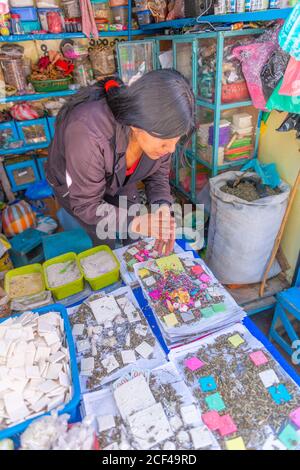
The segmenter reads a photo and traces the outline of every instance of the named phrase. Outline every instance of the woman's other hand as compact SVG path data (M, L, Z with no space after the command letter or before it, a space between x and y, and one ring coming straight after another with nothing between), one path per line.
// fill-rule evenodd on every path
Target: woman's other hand
M163 204L155 213L145 214L144 215L135 217L132 222L131 230L136 233L143 236L154 238L156 239L154 249L161 255L168 256L173 251L175 240L175 229L176 227L174 218L171 214L169 206Z

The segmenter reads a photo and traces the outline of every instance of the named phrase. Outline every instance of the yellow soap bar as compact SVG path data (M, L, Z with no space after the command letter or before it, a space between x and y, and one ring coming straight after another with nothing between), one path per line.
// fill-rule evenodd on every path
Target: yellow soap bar
M227 450L246 450L243 439L240 437L232 439L226 441L226 446Z
M174 326L179 323L178 322L175 314L174 313L170 313L170 314L164 316L163 318L165 322L168 327Z
M238 334L236 334L228 338L229 342L235 347L237 347L243 343L244 343L244 339Z
M142 279L147 276L150 276L151 273L149 272L150 271L144 268L143 268L139 270L139 275Z

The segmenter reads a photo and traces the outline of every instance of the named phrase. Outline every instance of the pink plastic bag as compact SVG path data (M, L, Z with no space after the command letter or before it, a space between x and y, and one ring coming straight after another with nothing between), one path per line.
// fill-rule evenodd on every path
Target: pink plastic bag
M297 61L292 55L291 57L286 70L284 76L281 88L280 87L279 94L281 95L296 96L300 96L300 61Z
M260 75L263 67L270 56L277 46L277 45L272 42L264 42L260 43L256 42L248 45L235 47L232 54L242 62L242 69L253 104L257 109L265 110L266 102L263 91L263 89Z

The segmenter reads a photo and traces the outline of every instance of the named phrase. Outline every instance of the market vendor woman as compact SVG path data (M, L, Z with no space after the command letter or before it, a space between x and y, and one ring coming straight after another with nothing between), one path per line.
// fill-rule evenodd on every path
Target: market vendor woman
M155 237L157 249L161 252L164 247L168 253L173 247L174 241L175 223L169 209L172 202L169 180L171 157L180 139L187 141L194 129L194 119L195 101L190 86L184 77L176 71L164 69L147 73L128 87L113 78L107 79L74 95L62 109L57 117L55 136L49 152L47 178L55 193L61 206L78 220L92 238L94 245L105 244L113 246L116 233L128 243L128 238L123 232ZM139 215L133 214L127 221L128 209L139 202L139 196L136 185L140 181L144 182L148 204L157 204L155 212ZM125 195L127 199L127 206L124 210Z

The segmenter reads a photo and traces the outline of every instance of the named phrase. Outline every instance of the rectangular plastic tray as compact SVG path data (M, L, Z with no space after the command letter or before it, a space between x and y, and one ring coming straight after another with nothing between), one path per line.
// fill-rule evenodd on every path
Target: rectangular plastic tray
M44 291L45 289L45 282L43 269L41 264L37 263L29 265L28 265L11 270L6 273L5 277L4 286L5 290L9 296L9 284L12 278L22 275L36 273L40 273L42 277L43 285L43 287L40 292Z
M74 420L77 406L80 400L80 391L78 367L77 366L75 348L70 324L67 312L64 306L57 304L53 304L48 306L33 310L41 315L50 312L57 312L63 317L65 334L70 356L70 365L73 389L73 398L57 413L59 414L69 413ZM46 415L50 415L50 411L46 413L42 413L40 416L29 419L23 422L0 431L0 440L9 437L16 435L24 431L32 421ZM0 320L0 323L8 319L6 318ZM14 318L21 315L13 315Z
M101 245L90 249L83 252L77 255L77 258L79 263L85 279L90 285L93 290L99 290L107 286L115 283L119 280L120 276L120 264L118 260L115 255L109 247L105 245ZM82 259L97 253L101 251L105 251L110 254L117 264L117 267L113 270L107 273L101 275L95 278L88 278L85 274L80 262Z

